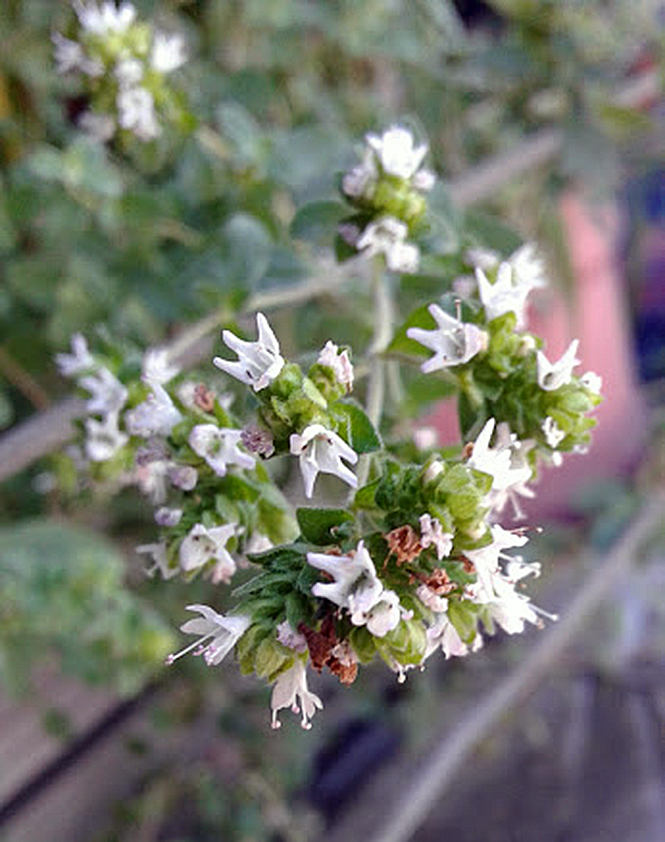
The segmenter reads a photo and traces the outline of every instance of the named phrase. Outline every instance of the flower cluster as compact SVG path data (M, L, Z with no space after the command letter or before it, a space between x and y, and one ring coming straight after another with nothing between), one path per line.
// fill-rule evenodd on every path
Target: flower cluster
M83 337L77 334L72 341L72 354L58 354L56 361L62 374L75 378L80 389L89 395L85 405L88 416L82 423L85 436L80 462L86 463L91 480L115 481L116 485L136 484L155 506L155 520L160 529L160 540L137 549L149 559L148 572L160 572L165 579L180 573L190 577L201 571L210 575L213 582L228 582L236 570L235 550L259 549L288 535L284 511L287 507L246 444L246 438L230 412L230 395L217 393L206 384L182 377L164 349L150 350L143 356L140 379L119 380L119 374L131 367L91 354ZM256 504L250 509L243 502L249 498Z
M483 645L482 628L491 633L497 625L510 635L523 631L526 623L540 625L543 614L517 586L527 575L538 575L540 567L506 551L526 545L526 534L508 531L490 521L497 494L525 480L526 474L514 471L498 453L490 452L484 430L468 458L450 462L434 456L423 465L384 461L381 475L357 492L349 512L327 509L302 509L297 512L301 533L296 542L250 556L262 572L236 591L238 603L229 615L218 615L208 606L189 606L205 618L187 622L181 630L199 635L199 639L173 658L195 649L211 665L235 647L241 670L273 682L273 727L278 727L278 711L285 706L301 712L304 728L322 702L307 685L307 665L319 672L325 667L345 684L354 682L360 666L379 656L403 681L407 671L422 664L438 649L447 657L466 655Z
M278 341L263 314L257 314L258 339L253 342L242 340L229 331L223 331L223 341L239 358L233 361L215 357L213 362L218 368L251 387L258 397L258 418L251 428L251 448L265 456L287 452L298 457L306 497L312 497L318 473L334 474L354 489L357 484L356 476L349 466L357 462L358 457L349 440L353 438L353 418L363 411L354 403L342 400L353 387L353 368L347 351L328 341L306 376L296 363L287 363L281 355ZM376 445L372 440L364 449L371 449Z
M564 452L585 452L590 440L589 430L596 422L588 415L600 402L601 379L591 371L576 377L578 341L574 340L558 361L551 362L542 349L542 340L523 329L529 292L544 285L544 266L530 243L504 261L491 253L475 253L470 258L476 265L476 282L465 303L469 314L467 321L461 319L461 299L456 299L457 315L453 316L434 303L427 308L437 327L430 330L407 320L406 336L434 354L421 365L422 372L429 373L444 369L457 380L460 393L460 419L463 432L468 436L477 431L478 419L496 419L495 449L513 462L516 471L524 471L529 465L534 476L539 456L554 464L560 464ZM509 497L518 511L515 494ZM464 291L469 292L469 285L464 282Z
M74 73L79 75L90 98L89 107L81 119L81 127L98 140L107 141L118 133L131 134L143 142L152 141L162 133L162 122L178 120L183 116L182 108L166 77L184 64L186 57L184 41L179 34L161 32L138 20L134 6L125 0L118 6L111 0L75 0L74 7L78 20L77 36L72 40L59 33L53 35L57 69L62 74Z
M539 462L558 463L564 452L584 450L589 440L590 413L600 400L600 378L589 372L578 378L578 341L556 361L545 355L542 340L524 330L528 295L544 283L544 266L531 245L506 258L479 250L467 257L476 275L462 279L464 298L448 297L413 312L387 348L420 354L422 372L431 377L442 371L458 386L461 424L466 442L454 459L427 442L410 461L391 436L386 447L369 416L352 396L355 374L349 351L327 341L309 368L287 358L266 316L257 313L255 339L224 330L221 336L228 352L212 361L229 388L246 387L242 420L232 412L230 395L180 372L164 350L147 351L136 377L137 361L91 354L83 337L74 336L71 353L56 358L62 373L75 379L87 396L83 455L92 476L138 484L154 503L158 540L137 548L163 576L207 574L213 583L230 583L242 555L256 567L233 593L234 606L224 615L207 605L188 606L196 615L181 627L197 639L168 661L192 651L214 666L234 651L242 671L272 683L272 725L278 728L282 708L300 712L305 729L323 702L308 686L308 670L328 670L344 684L352 684L361 666L379 656L401 679L439 650L448 658L465 656L478 649L497 626L512 635L553 616L534 605L522 590L523 579L539 574L540 567L516 553L528 543L524 529L507 530L497 522L509 503L520 517L520 498L533 496ZM421 167L426 151L404 128L393 127L380 136L368 135L364 161L344 177L343 191L358 213L344 224L356 227L351 241L358 251L384 255L388 270L406 271L418 264L418 250L407 238L420 224L426 209L422 194L432 186L433 176ZM307 504L293 512L276 485L270 459L299 470ZM334 476L353 492L343 508L310 506L322 474ZM133 15L113 8L112 21Z
M343 176L341 186L342 195L355 208L355 213L340 224L340 236L353 249L368 256L383 254L388 269L397 272L412 273L417 270L420 256L418 246L407 240L422 224L426 209L424 194L434 187L435 177L431 171L421 167L428 150L427 144L417 144L410 130L400 126L393 126L380 135L368 134L362 161Z

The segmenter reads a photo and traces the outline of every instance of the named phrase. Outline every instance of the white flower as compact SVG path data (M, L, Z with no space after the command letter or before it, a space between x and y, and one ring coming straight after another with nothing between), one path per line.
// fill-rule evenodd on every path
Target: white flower
M242 340L226 329L222 337L225 344L238 355L238 361L229 361L216 356L213 360L213 364L226 373L251 386L257 392L269 386L281 372L285 362L280 353L279 343L263 313L257 313L258 340L254 343Z
M351 199L368 198L371 196L378 178L378 173L375 156L371 149L366 148L362 162L353 168L343 176L342 185L342 190L345 195Z
M52 37L55 49L54 55L57 72L63 75L73 71L81 72L88 76L95 77L101 76L104 72L104 66L97 60L89 57L86 53L81 44L66 38L59 33L54 33Z
M188 441L195 453L204 459L217 475L221 477L225 476L229 465L236 465L242 468L251 469L255 467L255 459L250 455L240 450L239 445L242 435L242 431L237 429L218 428L215 424L204 424L196 426L191 430Z
M543 422L541 428L548 446L553 449L556 449L566 436L566 432L559 427L555 420L551 416L547 416Z
M520 441L515 434L511 433L509 426L506 422L501 422L497 427L495 449L501 451L508 449L510 456L510 471L507 476L510 480L510 484L499 483L499 488L493 487L489 495L489 500L493 516L500 514L508 502L513 506L513 519L525 519L525 514L520 504L519 497L534 498L536 493L527 485L532 476L532 470L527 457L529 452L535 445L535 440Z
M277 639L280 644L300 654L307 652L308 648L307 642L304 636L295 630L293 628L287 620L285 620L277 626Z
M183 514L183 510L178 508L171 508L163 506L158 509L155 512L154 518L156 523L161 526L168 527L176 526L180 521Z
M319 354L317 362L320 365L329 367L333 370L335 377L340 384L346 387L347 391L352 391L353 386L354 374L353 367L349 357L348 350L343 350L340 354L338 346L329 340L325 345Z
M182 416L166 391L157 381L151 383L152 393L140 404L125 413L124 419L127 431L132 435L146 438L152 436L168 436L173 428L182 420Z
M514 559L505 554L504 550L511 548L524 546L528 540L527 536L503 529L500 525L496 524L491 527L492 543L477 550L467 550L463 553L474 565L477 575L477 582L469 588L475 602L486 603L495 598L495 592L494 588L495 574L499 574L499 560L504 559L509 562Z
M163 73L169 73L175 70L184 64L187 58L184 40L179 34L175 33L171 34L156 32L153 38L150 60L151 66L157 71Z
M55 354L55 359L58 369L63 376L68 377L78 374L95 366L95 361L93 357L89 352L85 337L81 333L77 333L72 336L71 342L72 354L61 353Z
M513 442L512 438L508 443L497 442L497 446L493 449L489 445L495 425L495 419L491 418L486 423L473 444L472 454L467 462L468 466L492 477L492 492L504 492L511 487L522 484L530 479L532 474L531 468L526 464L514 464L512 454Z
M153 576L158 570L164 579L169 579L178 573L178 568L169 568L167 557L165 542L155 543L142 545L135 547L138 553L150 556L153 564L145 569L146 575Z
M121 432L118 425L118 412L108 412L101 421L90 417L85 422L86 435L85 452L88 458L95 463L109 460L128 442L128 436Z
M271 695L272 727L276 729L281 725L278 719L278 710L289 707L294 713L302 713L302 727L308 731L311 727L310 721L317 709L322 709L323 705L319 697L315 694L308 690L305 665L298 657L291 667L280 675L276 681Z
M149 349L144 355L142 365L142 379L149 384L156 383L161 385L165 385L178 375L180 369L171 362L170 353L168 349L164 348Z
M187 610L198 612L203 616L185 622L181 627L182 632L199 635L199 639L179 652L168 656L166 664L171 664L178 658L193 650L197 654L202 654L208 666L218 665L233 648L249 627L251 623L250 617L243 615L220 615L207 605L196 604L187 606Z
M557 615L551 614L532 604L527 596L516 591L513 583L502 576L493 576L493 585L495 596L488 604L490 615L508 634L523 633L526 622L539 626L542 622L539 615L544 616L551 620L557 621Z
M340 556L312 553L307 553L307 560L310 565L333 576L333 582L317 582L312 589L313 595L326 599L341 607L349 609L352 613L365 614L379 601L384 590L382 582L378 578L371 556L364 546L364 542L360 540L355 552L347 556Z
M413 136L409 130L399 126L394 126L385 131L381 136L369 133L366 137L366 141L376 154L384 172L390 175L405 179L409 179L414 176L428 151L428 147L425 143L415 147Z
M152 94L143 87L132 87L120 90L117 97L118 119L120 127L132 131L141 141L149 141L159 136L161 130L157 122Z
M436 518L432 518L429 513L425 513L420 518L421 533L420 540L421 545L425 549L430 546L434 546L439 560L449 555L453 545L453 533L443 533L442 523Z
M426 658L439 648L443 650L446 658L466 656L470 651L468 646L460 637L455 627L444 612L437 616L436 622L427 629L427 647L425 657ZM472 647L473 651L477 650L482 644L482 637L477 635Z
M194 467L183 465L171 465L168 471L168 477L172 485L185 491L191 491L196 485L198 481L198 472Z
M525 319L525 307L527 298L532 289L545 285L543 261L538 257L534 244L526 244L505 261L499 263L499 256L491 252L483 252L479 250L470 256L471 262L476 264L475 272L480 297L489 321L508 312L514 312L517 317L517 327L523 327ZM488 279L486 272L494 269L498 263L494 284Z
M520 286L532 289L546 286L547 282L544 262L538 253L536 245L532 243L526 243L510 256L507 261L513 270L513 281Z
M406 273L413 273L417 270L419 262L419 249L414 245L406 242L408 231L407 225L394 217L382 217L367 225L355 243L355 247L369 257L379 254L384 254L387 266L390 271Z
M98 113L93 111L87 111L78 119L78 126L92 138L100 143L104 143L111 139L116 130L116 124L114 119L111 115Z
M190 531L181 542L179 549L180 566L185 572L197 569L211 560L215 561L212 579L215 583L221 581L228 582L236 570L236 562L226 548L226 543L236 534L236 524L228 524L208 529L201 523L197 523Z
M401 608L397 594L391 590L384 589L379 599L365 612L356 611L351 616L352 622L356 625L366 625L371 634L377 637L383 637L390 631L396 628L401 618Z
M422 169L415 173L411 180L411 183L414 188L421 192L430 192L433 188L436 182L436 174L430 170Z
M127 390L119 380L106 368L100 366L95 372L80 379L79 384L82 388L89 392L91 396L86 403L86 408L89 413L102 415L119 412L125 404L128 395Z
M594 393L600 394L602 389L602 377L592 371L587 371L580 379L580 381L585 388Z
M447 598L439 596L436 592L422 582L416 590L416 595L425 606L435 613L442 613L447 611L449 602Z
M475 325L471 324L466 324L444 312L438 305L432 304L427 308L437 324L437 329L429 330L414 327L407 329L407 336L433 351L435 355L421 365L421 369L425 374L446 367L459 365L467 362L478 353L486 349L487 345L487 334Z
M311 498L313 493L314 485L319 472L335 474L352 488L357 488L357 478L350 468L341 460L354 464L357 462L358 457L354 450L337 434L327 429L322 424L312 424L305 428L301 434L292 434L290 438L290 453L299 457L299 464L304 483L306 497Z
M115 68L114 74L119 84L122 88L135 88L142 80L144 72L144 66L142 62L135 58L124 58L118 62Z
M572 371L579 362L576 356L579 340L575 339L570 344L568 348L558 362L551 364L542 351L537 351L537 377L539 386L546 391L553 391L571 382L572 376Z
M120 33L126 31L133 23L136 17L136 10L130 2L122 2L118 8L115 3L108 0L99 6L91 0L87 3L82 0L74 0L73 5L82 27L89 32L98 35L104 35L110 32Z

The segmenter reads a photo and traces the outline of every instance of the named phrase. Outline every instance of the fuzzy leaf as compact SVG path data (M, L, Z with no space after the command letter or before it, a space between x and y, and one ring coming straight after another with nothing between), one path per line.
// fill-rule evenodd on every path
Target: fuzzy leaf
M295 215L290 227L290 233L292 237L308 241L320 245L330 246L336 236L339 223L349 209L340 202L332 200L322 200L308 203L300 208Z
M376 430L363 410L356 404L349 402L339 402L334 405L332 412L339 426L337 431L345 438L356 453L360 454L374 452L382 447L382 442Z
M325 546L336 542L335 529L344 523L352 520L352 516L345 510L340 509L299 508L295 513L304 539L310 543L319 546Z

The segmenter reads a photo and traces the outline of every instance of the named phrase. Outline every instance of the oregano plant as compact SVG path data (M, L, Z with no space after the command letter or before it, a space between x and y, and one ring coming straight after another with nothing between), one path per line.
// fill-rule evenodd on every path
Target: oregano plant
M434 201L435 173L425 165L429 145L404 124L366 135L359 162L338 179L344 208L334 245L338 260L369 263L363 300L372 300L373 335L366 347L349 347L326 335L317 346L289 356L265 313L259 311L248 331L226 328L217 354L204 374L182 371L167 348L149 349L140 359L108 341L105 349L92 351L82 334L73 336L71 352L56 357L61 373L72 378L87 400L75 462L93 483L137 485L155 507L155 540L137 547L149 572L165 579L208 577L213 585L231 590L233 607L222 614L212 605L187 605L194 615L180 627L195 640L168 658L170 664L191 651L213 667L234 651L240 670L272 684L272 725L278 728L280 710L291 707L307 729L322 700L308 687L312 672L331 671L344 685L354 683L362 666L378 658L401 680L440 650L446 658L468 656L498 627L511 635L553 616L531 602L522 584L541 569L515 552L529 541L526 527L510 528L508 521L525 517L519 500L535 495L542 468L587 449L602 385L594 373L578 374L577 340L559 359L550 359L542 339L527 330L527 302L531 291L546 284L546 267L531 243L505 256L468 243L458 256L463 272L451 274L435 234L443 224ZM56 40L56 59L64 71L78 71L93 84L93 114L103 115L110 131L134 132L140 141L151 141L159 132L156 114L166 100L165 75L185 61L181 43L140 28L127 5L77 3L83 41ZM457 397L462 440L454 451L439 448L436 437L403 422L399 410L405 380L418 366L437 395L442 381ZM438 286L435 301L416 302L407 318L397 319L397 288L409 291L409 280L424 264ZM233 584L241 559L252 565L241 586Z

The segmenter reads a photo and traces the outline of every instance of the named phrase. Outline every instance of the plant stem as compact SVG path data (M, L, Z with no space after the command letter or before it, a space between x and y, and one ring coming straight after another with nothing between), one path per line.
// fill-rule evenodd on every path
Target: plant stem
M37 410L46 410L51 404L51 399L46 391L25 368L18 363L5 349L0 348L0 371L26 398Z
M368 417L374 426L378 428L383 412L386 389L386 374L387 364L381 355L385 350L392 336L393 311L393 303L386 277L382 258L376 257L374 263L374 269L372 277L372 284L374 308L374 333L368 352L369 377L367 386L366 409ZM366 483L369 473L371 454L365 454L360 461L358 471L358 482L360 487Z

